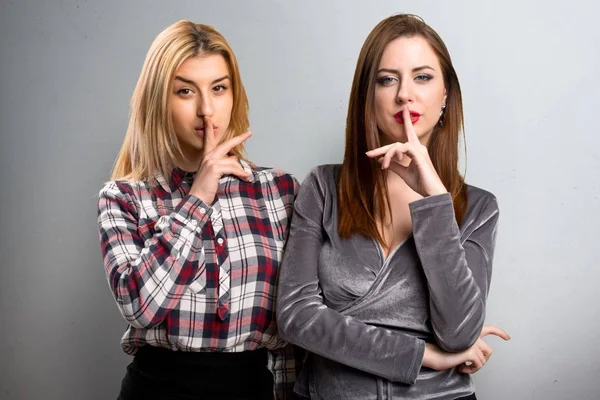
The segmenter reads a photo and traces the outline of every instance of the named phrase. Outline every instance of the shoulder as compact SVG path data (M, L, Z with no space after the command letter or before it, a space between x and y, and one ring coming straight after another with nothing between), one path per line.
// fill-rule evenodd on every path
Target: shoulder
M118 197L135 198L141 193L148 192L152 186L148 182L144 181L128 180L111 180L113 181L106 182L100 190L99 195L100 198L108 196L113 197Z
M158 196L164 195L173 191L173 181L175 172L172 172L171 179L168 179L160 173L158 173L146 179L129 179L125 178L121 179L113 180L106 182L99 193L99 197L108 196L117 196L142 200L147 197Z
M281 169L272 167L267 167L252 165L252 171L255 177L260 179L262 181L271 181L275 180L292 181L297 181L293 174L287 172Z
M499 211L498 202L496 196L490 192L481 188L467 184L467 196L468 206L461 225L465 231L470 231L478 228L488 222L492 222L492 225L496 225L499 215Z
M149 201L153 198L166 194L163 184L165 180L159 177L155 177L153 185L151 182L143 180L130 180L122 179L106 182L99 192L98 197L98 210L118 208L133 213L137 212L145 202Z
M498 202L496 196L492 193L484 189L472 185L466 184L467 189L468 209L482 209L491 207L497 209L498 207Z
M338 176L340 167L340 164L328 164L315 167L309 172L302 182L298 196L298 199L302 202L308 204L308 207L312 207L318 204L318 208L322 209L326 203L334 202L336 197Z
M269 187L278 191L282 195L290 195L295 197L298 191L299 183L294 175L278 168L258 166L253 164L249 164L255 181L260 181L263 187Z
M131 197L134 193L134 186L133 182L128 181L124 180L115 180L106 182L99 192L99 199L108 198L127 198Z
M320 165L312 169L308 174L304 180L302 184L316 184L324 188L328 188L335 187L337 183L338 176L341 165L339 164L323 164L325 165Z

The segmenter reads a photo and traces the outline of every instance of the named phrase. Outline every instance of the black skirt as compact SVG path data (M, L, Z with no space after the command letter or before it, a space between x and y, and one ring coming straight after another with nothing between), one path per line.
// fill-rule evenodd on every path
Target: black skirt
M118 400L201 400L273 400L273 375L267 368L267 351L263 349L238 353L206 352L182 352L149 346L144 346L138 350L134 359L127 368L127 372L123 380Z

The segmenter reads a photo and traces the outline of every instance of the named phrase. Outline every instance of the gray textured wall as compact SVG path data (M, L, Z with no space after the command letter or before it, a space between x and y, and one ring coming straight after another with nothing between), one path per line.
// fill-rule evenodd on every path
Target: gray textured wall
M284 168L302 178L314 165L341 161L345 112L356 57L368 32L381 19L398 11L421 14L445 38L461 80L465 102L468 152L467 181L496 193L501 205L501 225L487 320L510 331L513 341L488 340L496 352L488 365L475 377L479 398L490 400L521 399L597 399L600 392L599 300L600 270L594 248L600 235L600 185L596 176L600 167L599 110L600 31L596 17L600 9L596 2L579 0L557 3L509 0L500 2L454 1L303 2L159 1L2 1L0 7L0 50L2 56L0 78L0 202L0 399L114 399L129 358L120 352L119 340L126 325L114 305L104 276L96 229L96 194L108 176L126 127L129 101L147 49L157 33L171 23L184 18L213 25L227 37L237 54L250 99L252 136L247 151L256 163Z

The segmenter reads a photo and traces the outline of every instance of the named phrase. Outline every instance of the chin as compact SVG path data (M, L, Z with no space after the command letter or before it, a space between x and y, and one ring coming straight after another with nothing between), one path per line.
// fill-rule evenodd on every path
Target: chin
M407 137L402 127L401 129L398 133L398 131L394 131L391 135L385 135L383 139L387 141L387 143L392 143L399 142L403 143L407 142Z

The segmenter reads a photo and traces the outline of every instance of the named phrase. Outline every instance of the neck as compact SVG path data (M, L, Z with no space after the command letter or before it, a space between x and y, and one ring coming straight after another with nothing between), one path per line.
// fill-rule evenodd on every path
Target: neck
M189 159L185 160L176 160L175 162L175 166L185 171L190 172L196 172L199 168L200 165L202 161L202 157L196 157L194 158L190 157L186 157Z
M399 192L412 191L403 179L395 173L389 170L386 175L386 181L388 188L389 192ZM410 163L410 159L409 161L406 166Z
M386 181L388 189L389 200L392 206L395 204L400 204L409 203L423 197L409 187L403 179L393 172L389 171L386 177Z

